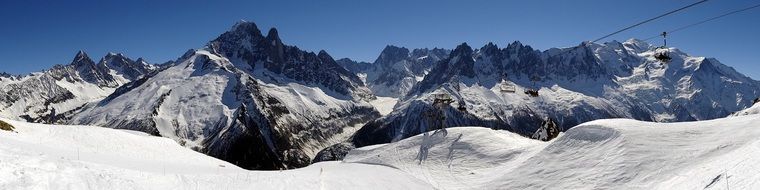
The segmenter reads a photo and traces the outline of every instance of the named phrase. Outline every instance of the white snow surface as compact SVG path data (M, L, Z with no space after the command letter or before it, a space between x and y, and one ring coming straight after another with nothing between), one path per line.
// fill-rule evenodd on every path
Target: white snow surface
M656 123L622 119L597 120L576 126L549 142L536 141L506 131L475 127L449 128L447 132L430 132L392 143L359 148L350 152L343 162L321 162L301 169L281 171L246 171L226 162L192 151L167 138L150 136L145 133L89 126L76 126L33 124L3 119L15 127L15 132L0 130L0 189L618 189L756 189L760 186L760 118L756 114L704 121L676 123Z
M0 189L192 189L433 189L430 185L393 168L374 165L334 162L321 162L305 168L283 171L248 171L231 164L191 150L181 146L171 139L152 136L139 132L90 126L75 126L34 124L2 119L15 127L15 132L0 131Z
M392 112L394 107L398 101L398 98L388 97L382 97L378 96L377 99L368 102L372 105L379 111L381 115L385 116Z
M348 154L343 162L383 165L399 169L440 189L727 189L755 189L760 188L760 123L760 117L752 115L704 121L676 123L655 123L624 119L607 119L588 122L575 127L562 134L558 138L548 142L535 141L508 132L476 127L449 128L447 133L430 132L392 143L355 149Z
M737 112L731 115L734 116L740 116L747 115L760 114L760 103L755 103L754 105L748 108Z

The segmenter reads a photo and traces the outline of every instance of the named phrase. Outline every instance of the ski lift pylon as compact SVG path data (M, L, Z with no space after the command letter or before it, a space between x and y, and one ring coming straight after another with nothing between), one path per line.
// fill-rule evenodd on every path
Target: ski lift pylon
M539 95L538 90L530 89L529 89L524 92L524 93L532 97L538 97Z
M446 114L444 110L446 106L453 102L453 100L449 94L445 93L438 93L433 95L433 102L432 107L427 110L423 112L423 116L427 117L429 123L434 130L441 130L445 132L446 128L445 124Z

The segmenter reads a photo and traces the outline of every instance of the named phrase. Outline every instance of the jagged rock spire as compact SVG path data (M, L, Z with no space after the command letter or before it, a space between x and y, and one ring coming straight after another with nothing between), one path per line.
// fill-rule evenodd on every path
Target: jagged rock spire
M92 65L96 64L94 62L84 51L80 50L81 51L78 51L71 63L72 65L79 66L88 65Z

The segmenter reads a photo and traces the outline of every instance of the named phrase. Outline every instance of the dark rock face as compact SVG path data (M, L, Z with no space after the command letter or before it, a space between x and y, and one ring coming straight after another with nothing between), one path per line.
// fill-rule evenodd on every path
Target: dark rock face
M409 51L407 48L394 46L388 45L390 46L386 46L377 59L374 64L380 67L387 68L393 67L395 63L405 60L409 55Z
M403 139L429 131L435 130L434 125L425 119L419 119L426 117L422 115L428 110L434 109L429 102L419 101L415 100L406 108L409 115L390 115L386 117L369 122L356 132L352 138L352 143L357 147L361 147L370 145L388 143ZM451 106L444 108L445 115L444 126L481 126L496 129L508 129L511 127L506 122L495 120L483 120L467 112L463 112Z
M416 94L423 93L438 87L441 81L448 81L457 80L459 76L468 77L475 77L473 54L473 49L464 42L451 52L449 58L442 60L431 70L429 74L425 76L425 79L417 84L409 94Z
M109 53L109 54L99 61L99 65L104 65L108 68L116 71L122 74L122 76L131 81L139 79L146 75L155 70L151 67L149 67L147 62L140 58L138 60L134 61L127 57L122 54Z
M345 142L343 143L339 143L326 148L320 151L315 157L312 161L312 163L320 162L325 161L338 161L343 160L348 153L349 152L353 149L355 148L353 144L349 142Z
M89 83L96 84L99 86L108 87L118 87L119 85L113 76L109 74L109 69L105 65L101 64L96 64L91 60L87 54L82 51L79 51L70 65L74 67L73 68L80 79ZM74 76L70 76L75 72L64 72L63 75L58 77L64 77L68 79L78 79Z
M531 138L543 141L549 141L555 138L559 135L560 131L560 130L557 126L556 122L552 119L551 118L547 118L541 123L541 127L531 136Z
M308 84L318 84L342 94L347 95L353 95L365 98L370 98L373 96L366 89L362 89L363 85L362 81L355 75L342 67L328 54L324 51L321 51L317 54L310 52L303 51L294 46L288 46L283 44L280 39L276 29L271 29L266 37L262 35L255 24L251 22L244 22L236 24L231 31L224 33L214 40L209 42L209 46L214 52L229 58L240 58L244 64L237 64L236 66L244 70L251 71L258 67L262 67L276 74L281 74L289 78Z
M0 121L0 130L10 131L14 131L15 127L14 127L11 125L3 121Z
M343 58L335 61L337 63L344 68L349 71L353 73L361 73L365 72L374 66L370 63L366 62L359 62L352 60L348 58Z

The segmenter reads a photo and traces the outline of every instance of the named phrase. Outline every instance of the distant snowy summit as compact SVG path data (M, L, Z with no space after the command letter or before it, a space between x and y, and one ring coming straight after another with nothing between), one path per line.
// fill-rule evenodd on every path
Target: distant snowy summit
M361 62L357 62L347 58L337 60L338 64L360 77L362 80L372 91L377 96L398 98L406 95L416 83L422 80L428 73L435 63L447 57L451 50L436 48L431 49L423 48L410 50L406 48L389 45L387 45L373 63Z
M127 57L122 54L110 53L95 63L84 51L79 51L68 65L56 65L51 69L22 76L0 75L0 117L19 119L35 122L53 123L63 121L77 113L85 105L103 98L107 96L120 86L140 78L159 69L157 66L149 64L141 58L134 60Z

